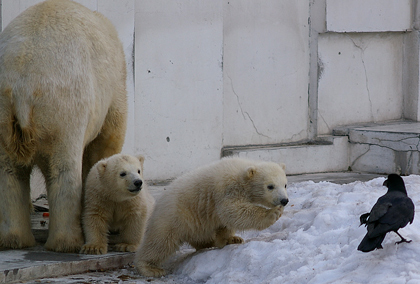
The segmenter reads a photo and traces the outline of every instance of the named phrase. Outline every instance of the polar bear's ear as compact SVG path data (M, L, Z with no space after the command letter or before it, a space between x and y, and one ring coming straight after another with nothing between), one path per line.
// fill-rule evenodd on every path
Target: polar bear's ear
M103 174L105 172L107 165L106 161L102 161L98 162L97 168L99 173L99 174Z
M254 166L250 166L249 168L248 166L246 173L246 177L250 179L251 178L256 174L256 168Z
M279 163L280 167L284 170L286 169L286 165L283 163Z
M137 157L140 162L142 167L143 167L144 161L145 160L144 156L140 155L137 156Z

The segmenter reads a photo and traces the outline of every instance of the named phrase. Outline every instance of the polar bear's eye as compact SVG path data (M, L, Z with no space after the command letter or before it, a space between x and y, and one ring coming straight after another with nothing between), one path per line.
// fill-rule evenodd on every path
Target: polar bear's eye
M142 171L138 170L138 174L142 173L140 172Z
M121 172L120 175L122 177L126 176L126 172Z
M268 190L272 190L276 187L273 185L268 185L267 188Z

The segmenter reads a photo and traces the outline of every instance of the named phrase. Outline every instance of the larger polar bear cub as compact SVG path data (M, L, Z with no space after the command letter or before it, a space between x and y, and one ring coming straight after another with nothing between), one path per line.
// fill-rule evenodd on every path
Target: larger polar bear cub
M102 160L93 166L88 175L84 192L84 201L83 216L82 220L86 243L82 248L81 253L94 254L103 254L107 252L108 238L108 232L118 232L118 239L114 249L117 251L127 251L134 252L137 248L143 236L145 229L147 220L151 213L154 203L154 199L149 192L146 184L143 178L143 170L144 156L135 157L122 154L117 154Z
M31 231L30 214L30 176L33 166L37 165L45 177L50 211L49 235L45 247L50 250L61 252L78 252L83 244L83 237L80 223L82 184L90 168L100 159L121 152L126 129L127 102L126 95L126 65L122 45L113 24L103 16L69 0L48 0L27 9L12 21L0 35L0 238L0 248L20 248L34 245L35 241Z
M198 249L213 247L223 248L225 245L244 242L241 238L235 235L235 230L263 230L276 222L281 215L284 207L288 202L288 196L286 190L287 179L284 171L285 165L271 162L260 162L237 158L225 158L220 161L197 169L180 177L174 181L157 202L155 208L149 221L143 241L136 253L135 265L138 271L145 276L161 276L166 273L160 266L168 257L178 250L179 246L186 242Z

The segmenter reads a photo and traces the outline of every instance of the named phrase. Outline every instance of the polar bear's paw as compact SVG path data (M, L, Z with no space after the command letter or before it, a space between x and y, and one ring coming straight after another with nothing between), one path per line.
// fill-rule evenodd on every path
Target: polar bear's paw
M22 248L34 246L36 244L35 239L32 233L30 232L26 234L23 231L23 234L19 232L14 233L5 234L5 235L0 234L0 248L13 249L20 249Z
M241 237L237 236L234 236L230 237L227 241L227 245L232 244L240 244L244 243L244 241Z
M144 276L149 277L160 277L165 275L166 273L164 269L158 267L153 265L149 265L143 262L140 262L137 266L137 268L138 272Z
M124 252L135 252L137 248L137 246L133 244L121 243L114 245L114 249L115 251Z
M107 245L93 244L86 244L84 245L83 245L80 251L80 253L87 254L97 254L95 255L106 254L107 252Z
M83 244L83 238L81 234L82 233L78 234L74 234L68 237L54 235L56 236L49 236L44 246L47 250L58 252L69 253L75 253L79 252L81 247Z

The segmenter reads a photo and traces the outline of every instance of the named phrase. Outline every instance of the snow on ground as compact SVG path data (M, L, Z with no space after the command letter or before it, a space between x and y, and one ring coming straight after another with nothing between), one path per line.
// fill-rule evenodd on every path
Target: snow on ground
M183 247L171 264L172 270L170 275L160 279L154 279L139 277L133 268L103 273L94 273L68 277L64 279L48 279L52 282L58 281L72 283L143 283L290 283L406 283L411 284L420 283L420 216L415 216L414 223L398 231L405 237L413 242L394 245L400 238L394 233L389 233L383 243L383 249L367 253L358 252L356 248L366 232L366 228L359 225L359 216L371 209L378 197L386 193L386 189L382 184L385 178L377 178L367 182L355 182L343 185L326 182L315 183L311 181L292 184L288 187L289 203L282 216L274 225L263 231L250 231L239 234L246 240L245 244L228 246L222 249L213 249L197 252L187 246ZM420 207L420 176L412 175L404 178L409 196L415 204L417 214Z

